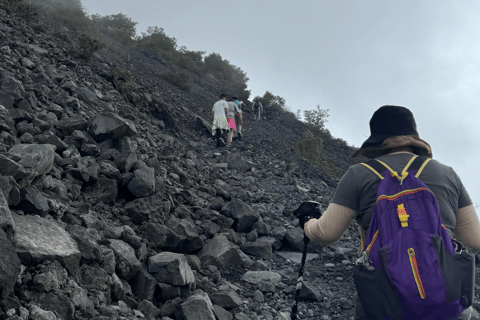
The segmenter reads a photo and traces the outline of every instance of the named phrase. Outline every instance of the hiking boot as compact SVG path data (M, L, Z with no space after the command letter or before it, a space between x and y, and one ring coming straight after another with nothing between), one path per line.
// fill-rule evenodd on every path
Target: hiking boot
M238 139L240 142L242 135L241 133L238 133Z

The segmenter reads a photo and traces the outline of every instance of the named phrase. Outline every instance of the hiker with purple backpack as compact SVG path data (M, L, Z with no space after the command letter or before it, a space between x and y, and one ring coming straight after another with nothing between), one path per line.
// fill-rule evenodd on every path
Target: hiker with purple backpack
M362 254L353 270L353 276L357 291L355 295L355 319L362 320L408 320L470 319L474 294L475 264L474 254L480 250L480 224L472 202L461 180L452 168L432 159L432 151L430 145L419 137L413 115L407 108L395 106L383 106L374 113L370 121L371 135L353 156L363 155L373 160L351 166L341 179L330 204L322 215L318 210L314 215L298 208L296 214L308 240L326 244L336 242L347 229L351 221L355 219L360 228Z

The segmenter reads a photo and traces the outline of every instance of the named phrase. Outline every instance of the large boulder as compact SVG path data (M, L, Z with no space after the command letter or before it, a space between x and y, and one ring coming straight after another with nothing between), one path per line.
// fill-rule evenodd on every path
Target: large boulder
M203 268L209 265L215 265L219 270L242 263L242 259L237 249L233 243L228 240L225 236L219 235L210 241L206 243L201 251L196 255L201 260Z
M145 197L149 196L155 192L155 169L148 167L143 167L145 168L138 169L134 171L134 175L132 179L127 186L131 193L137 197Z
M187 261L186 257L182 254L167 252L163 252L149 258L148 263L148 272L154 276L157 281L177 286L184 286L195 282L195 277Z
M39 263L45 260L58 260L77 280L79 277L79 265L81 254L77 244L67 232L54 221L31 215L18 215L12 212L12 217L14 222L15 234L17 242L17 253L23 264L28 265Z
M127 280L129 280L133 278L141 268L141 264L136 257L134 249L128 244L121 240L111 239L109 241L109 248L113 250L115 255L116 263L117 261L116 268L117 274Z
M97 140L114 139L120 138L126 136L133 136L137 134L137 132L134 124L131 120L125 119L115 114L102 114L97 116L91 121L90 132Z
M10 149L9 153L17 155L21 157L21 160L17 162L25 168L29 168L33 169L40 175L50 172L53 166L54 162L56 146L49 144L19 144Z
M221 209L221 214L234 220L233 229L238 232L248 232L254 223L259 220L259 216L250 206L239 199L234 199Z

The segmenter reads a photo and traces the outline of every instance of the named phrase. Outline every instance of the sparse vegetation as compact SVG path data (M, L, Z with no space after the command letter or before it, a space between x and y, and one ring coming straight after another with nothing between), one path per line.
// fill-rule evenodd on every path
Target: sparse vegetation
M26 22L32 21L38 13L38 6L33 4L32 1L16 0L0 0L0 8L5 10L10 14L14 14L18 17Z
M204 73L210 73L220 80L224 80L228 81L235 90L239 96L245 99L248 99L250 95L250 91L247 88L247 83L249 79L246 75L246 73L239 68L233 65L227 60L223 59L220 54L216 53L212 53L204 58L204 65L203 69Z
M320 105L316 105L316 109L310 110L306 110L303 112L304 118L306 123L314 128L319 130L322 131L326 130L325 127L325 123L329 121L327 119L329 116L329 112L328 114L329 109L321 109ZM297 114L299 110L298 109Z
M306 130L303 134L301 139L295 147L295 151L298 156L306 159L308 162L322 170L332 177L338 178L341 177L341 173L337 167L324 155L323 150L323 138L316 136L310 130Z
M164 79L172 84L185 91L189 91L191 87L190 80L189 82L190 78L187 73L181 72L171 72L171 71L161 75L163 79Z
M75 44L74 45L75 49L75 53L81 58L88 60L92 58L95 53L96 52L104 47L104 45L98 40L92 37L85 33L80 33Z
M164 29L157 26L149 26L146 33L142 31L142 36L138 40L139 44L152 51L158 51L171 52L176 51L177 47L177 41L174 37L170 37L165 34Z
M136 33L136 28L137 22L132 21L132 19L121 13L112 15L102 16L96 14L91 16L91 19L96 27L101 31L111 36L115 39L127 45L131 45L133 43Z
M123 69L122 69L115 67L110 70L110 79L109 79L112 83L115 89L122 94L126 95L127 94L135 89L135 82L132 75L130 71Z
M91 21L87 15L86 11L80 0L41 0L42 4L40 8L42 12L50 16L57 21L63 24L72 28L83 32L90 33L92 28L92 25Z

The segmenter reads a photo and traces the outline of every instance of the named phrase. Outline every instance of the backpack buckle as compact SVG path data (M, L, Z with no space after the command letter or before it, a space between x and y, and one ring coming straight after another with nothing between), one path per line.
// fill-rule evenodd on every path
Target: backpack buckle
M397 213L402 226L403 227L408 227L408 219L409 215L407 213L403 203L397 206Z

